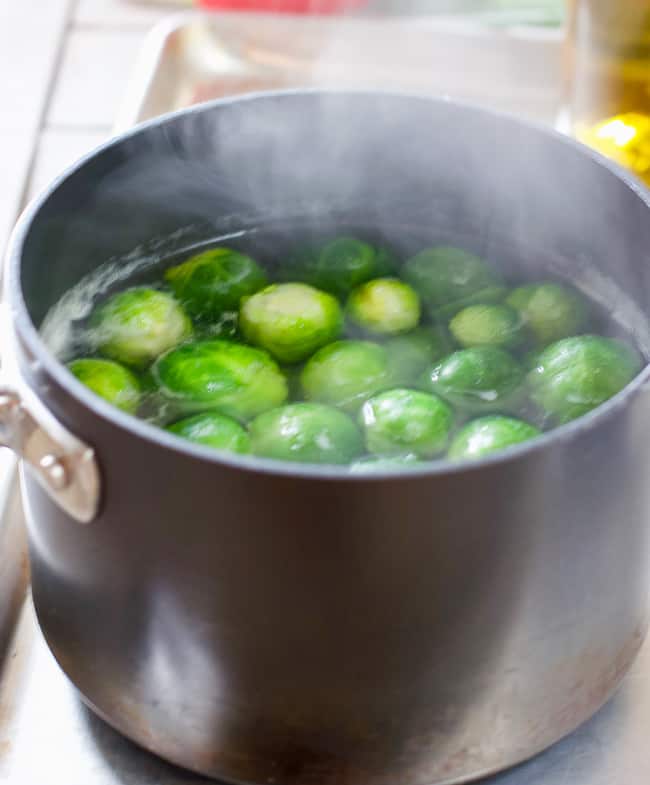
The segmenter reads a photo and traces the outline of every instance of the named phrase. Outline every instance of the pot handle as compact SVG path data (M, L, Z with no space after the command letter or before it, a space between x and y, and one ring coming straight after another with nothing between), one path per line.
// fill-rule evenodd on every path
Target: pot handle
M34 392L24 381L18 366L15 352L11 348L16 340L9 308L6 303L0 303L0 332L7 341L2 356L0 376L0 445L13 450L47 494L74 520L83 524L91 523L97 516L100 504L101 488L101 477L94 449L74 435L54 417Z
M0 445L12 449L23 462L47 494L72 518L79 523L87 524L96 518L99 507L101 481L94 450L74 436L40 404L25 401L25 396L9 386L0 383Z

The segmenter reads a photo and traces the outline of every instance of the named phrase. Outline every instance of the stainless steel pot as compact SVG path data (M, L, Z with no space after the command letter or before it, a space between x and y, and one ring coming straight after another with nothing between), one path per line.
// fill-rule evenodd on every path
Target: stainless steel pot
M341 469L315 469L212 454L113 410L81 386L48 351L37 329L46 313L68 288L108 259L133 260L132 249L155 254L243 231L321 221L378 227L406 252L424 236L471 246L483 255L539 276L549 271L569 276L612 309L647 350L650 306L650 215L648 195L592 153L550 132L452 102L391 95L305 91L262 95L211 104L151 123L112 142L73 168L31 207L14 233L5 288L13 315L17 364L38 410L32 418L14 395L0 401L6 442L27 453L24 493L28 513L34 598L43 632L59 663L93 709L137 743L185 767L227 780L284 785L425 785L466 781L524 760L573 730L609 698L641 646L647 624L650 419L646 372L600 410L531 444L475 464L408 469L402 476L350 477Z

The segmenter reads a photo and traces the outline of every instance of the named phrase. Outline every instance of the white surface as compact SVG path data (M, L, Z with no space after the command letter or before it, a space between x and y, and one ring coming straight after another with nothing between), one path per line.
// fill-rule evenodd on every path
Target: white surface
M0 112L0 171L2 179L0 186L0 255L4 250L10 230L21 206L24 184L32 159L34 143L39 130L52 76L55 72L61 43L72 0L0 0L0 96L2 108Z

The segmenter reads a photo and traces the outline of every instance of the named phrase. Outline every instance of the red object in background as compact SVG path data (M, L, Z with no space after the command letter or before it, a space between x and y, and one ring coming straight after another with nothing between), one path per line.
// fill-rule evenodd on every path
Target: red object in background
M368 0L198 0L198 6L211 9L268 12L328 14L359 8L367 5Z

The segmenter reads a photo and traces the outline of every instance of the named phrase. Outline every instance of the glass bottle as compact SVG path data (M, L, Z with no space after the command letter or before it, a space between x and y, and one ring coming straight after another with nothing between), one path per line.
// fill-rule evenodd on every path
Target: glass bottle
M569 0L567 59L568 121L569 129L577 138L619 162L650 184L650 0Z

